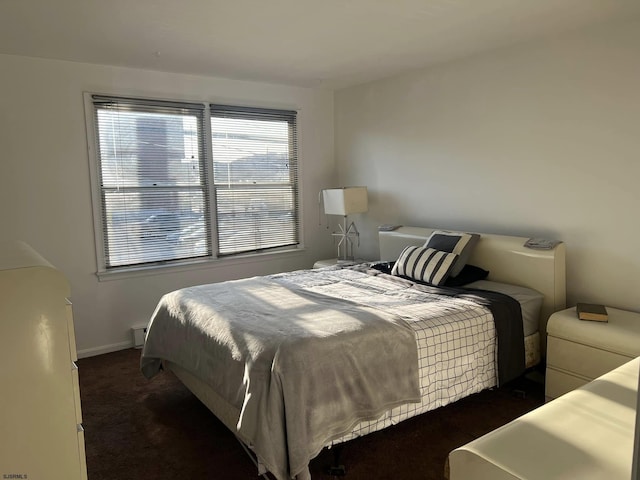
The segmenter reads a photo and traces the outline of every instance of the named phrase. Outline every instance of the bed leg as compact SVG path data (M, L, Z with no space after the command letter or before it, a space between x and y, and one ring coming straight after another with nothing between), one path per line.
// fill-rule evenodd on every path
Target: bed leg
M333 465L327 469L327 474L328 474L334 477L342 476L346 476L346 470L344 465L340 464L340 459L343 447L341 444L337 446L333 446L334 460Z
M263 465L260 464L254 455L240 438L236 436L236 438L249 458L253 462L256 467L258 471L258 476L266 480L271 480L271 478L266 470Z

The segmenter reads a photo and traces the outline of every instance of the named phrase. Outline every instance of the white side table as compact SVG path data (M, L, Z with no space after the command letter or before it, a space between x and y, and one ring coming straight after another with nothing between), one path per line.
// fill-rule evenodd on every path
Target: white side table
M585 321L578 319L575 307L554 313L550 318L547 325L547 363L545 385L545 394L548 400L558 397L587 383L640 355L640 314L608 307L608 322Z
M355 265L362 262L362 260L340 260L336 258L329 259L319 260L314 263L313 268L319 268L338 265L344 266L348 266Z

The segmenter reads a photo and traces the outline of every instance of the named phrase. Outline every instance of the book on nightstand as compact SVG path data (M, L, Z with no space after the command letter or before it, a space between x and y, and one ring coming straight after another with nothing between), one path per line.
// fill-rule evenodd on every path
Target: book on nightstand
M599 304L577 303L576 308L577 313L579 319L593 321L608 322L608 314L605 306Z

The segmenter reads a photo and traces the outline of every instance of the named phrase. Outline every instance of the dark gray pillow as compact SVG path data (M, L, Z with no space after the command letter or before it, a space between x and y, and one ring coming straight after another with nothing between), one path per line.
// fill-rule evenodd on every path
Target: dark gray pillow
M475 246L480 239L480 235L471 233L455 232L436 230L431 235L426 241L424 247L457 254L458 258L455 263L450 273L452 277L458 276L468 261Z
M469 283L477 281L486 279L489 273L490 272L481 268L470 264L466 264L463 268L460 274L454 277L453 276L449 276L444 285L448 287L458 287L463 286Z

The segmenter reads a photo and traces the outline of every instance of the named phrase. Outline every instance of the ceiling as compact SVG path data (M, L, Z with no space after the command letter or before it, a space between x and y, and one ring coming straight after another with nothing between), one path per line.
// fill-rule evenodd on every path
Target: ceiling
M225 0L0 0L0 53L268 82L307 87L341 88L532 39L549 36L588 25L640 15L640 0Z

